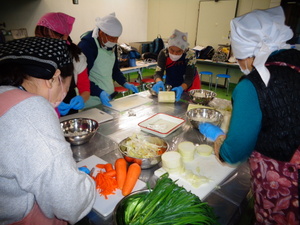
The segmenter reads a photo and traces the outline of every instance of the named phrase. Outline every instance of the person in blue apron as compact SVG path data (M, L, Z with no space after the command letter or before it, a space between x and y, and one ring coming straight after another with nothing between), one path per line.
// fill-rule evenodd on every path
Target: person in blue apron
M85 104L86 109L100 104L101 103L106 106L112 106L109 102L111 100L110 95L114 93L114 81L135 93L138 93L138 89L134 85L127 82L125 77L119 68L117 54L117 42L122 32L122 24L116 17L114 12L101 18L96 18L96 26L93 31L89 31L81 36L81 40L78 45L86 56L87 57L88 71L91 87L91 97Z
M195 52L188 48L188 44L187 40L188 34L175 29L168 41L168 47L160 51L157 61L156 74L155 72L154 78L156 83L152 89L158 93L161 90L165 90L163 79L164 74L166 74L165 84L169 84L173 87L172 90L176 92L176 101L179 101L183 92L184 91L188 91L194 89L200 89L200 81L198 73L196 67L196 59Z

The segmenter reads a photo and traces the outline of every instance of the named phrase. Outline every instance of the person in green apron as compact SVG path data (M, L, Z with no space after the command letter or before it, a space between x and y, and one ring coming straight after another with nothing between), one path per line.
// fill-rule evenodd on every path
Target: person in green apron
M81 36L81 40L78 45L86 56L87 57L88 71L91 87L91 97L85 104L86 109L100 104L101 103L106 106L112 106L109 102L111 100L110 96L114 91L114 81L135 93L138 93L138 89L134 85L127 82L125 77L119 68L117 54L117 42L122 32L122 23L116 18L115 13L113 13L101 18L96 18L96 26L93 31L89 31Z

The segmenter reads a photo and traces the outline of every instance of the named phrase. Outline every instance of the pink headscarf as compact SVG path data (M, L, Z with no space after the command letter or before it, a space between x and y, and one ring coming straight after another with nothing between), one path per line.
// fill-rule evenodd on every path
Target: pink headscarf
M75 20L75 18L63 13L57 12L59 13L48 13L41 17L37 24L37 25L46 27L54 31L63 35L70 35L70 34L72 30L73 24Z

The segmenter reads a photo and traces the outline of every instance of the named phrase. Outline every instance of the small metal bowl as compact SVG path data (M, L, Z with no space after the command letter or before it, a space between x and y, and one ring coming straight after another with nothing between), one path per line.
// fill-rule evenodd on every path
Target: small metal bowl
M212 101L217 94L214 92L209 90L199 89L196 89L189 91L189 96L193 103L197 104L208 105L209 102Z
M146 84L146 87L149 91L152 96L158 96L158 94L151 88L153 87L155 83L150 83ZM165 84L165 91L171 91L172 87L171 85L167 84Z
M94 136L97 131L99 127L98 122L95 120L87 118L74 118L76 119L71 119L60 122L62 131L63 130L65 138L65 139L73 145L79 145L83 144L87 142Z
M142 190L136 191L122 198L115 207L113 211L112 217L113 221L113 225L126 225L124 215L125 217L125 212L128 206L130 206L129 201L131 198L139 198L144 196L150 192L150 190L148 189L144 189Z
M195 129L198 129L199 124L201 123L205 123L205 122L213 124L219 126L221 125L223 121L223 117L222 113L214 109L204 108L195 108L190 110L185 114L190 122Z
M168 150L169 146L167 142L163 139L159 137L148 135L149 136L145 136L146 141L150 143L155 144L159 147L161 151L161 154L156 156L155 157L147 158L138 158L128 155L127 150L126 143L131 140L131 137L129 137L123 140L119 143L119 150L125 160L129 163L138 163L141 167L143 169L147 169L152 167L156 165L160 162L161 162L161 155L162 154L166 151Z

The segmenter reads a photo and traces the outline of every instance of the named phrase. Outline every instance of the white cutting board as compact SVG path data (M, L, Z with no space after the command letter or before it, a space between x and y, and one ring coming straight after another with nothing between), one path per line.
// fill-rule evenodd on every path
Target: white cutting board
M153 100L147 97L145 97L138 95L134 94L128 96L116 99L110 102L110 105L111 103L112 107L109 107L121 112L139 106L153 101Z
M117 189L115 193L115 195L109 195L107 200L104 196L100 196L100 194L97 195L93 208L93 209L99 213L103 216L106 217L112 213L115 207L120 200L124 197L121 192L121 190ZM91 156L77 163L77 166L80 167L85 166L90 170L98 164L106 164L107 162L100 158L94 155ZM146 187L146 185L143 181L139 180L138 180L133 190L134 191L136 191L142 189Z
M229 174L233 172L236 168L221 164L216 158L213 154L209 156L201 156L195 152L195 156L193 161L187 162L184 163L185 168L191 170L194 174L199 175L205 176L211 180L207 183L201 185L197 188L192 187L182 176L178 175L171 175L169 176L173 181L179 180L176 182L179 186L183 186L187 191L190 191L196 195L202 200L206 196L224 180ZM158 177L162 175L167 172L162 168L160 168L153 173Z
M90 118L95 120L99 122L97 123L102 123L113 119L113 116L109 115L109 114L102 111L96 108L92 108L92 109L85 110L77 113L61 117L60 120L61 121L68 120L66 119L81 118Z

